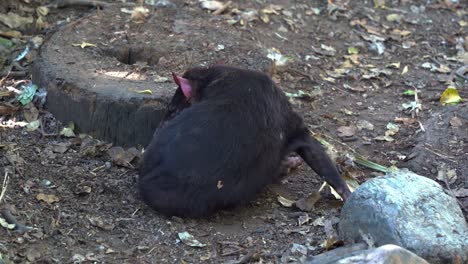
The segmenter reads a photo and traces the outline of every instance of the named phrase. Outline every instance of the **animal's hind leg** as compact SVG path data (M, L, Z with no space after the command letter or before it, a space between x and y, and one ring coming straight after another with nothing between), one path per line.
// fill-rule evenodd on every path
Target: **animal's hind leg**
M303 163L303 159L301 157L294 155L291 154L287 156L281 161L280 169L280 173L279 178L281 179L285 177L289 174L291 170L293 170L297 168Z

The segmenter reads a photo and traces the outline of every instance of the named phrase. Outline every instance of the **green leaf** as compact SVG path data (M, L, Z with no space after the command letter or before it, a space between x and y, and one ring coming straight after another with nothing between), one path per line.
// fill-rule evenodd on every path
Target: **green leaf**
M406 90L402 93L405 95L409 95L410 96L415 95L415 91L413 90L408 90L410 89Z
M348 47L348 53L351 54L358 54L359 52L357 48L352 46L353 47Z

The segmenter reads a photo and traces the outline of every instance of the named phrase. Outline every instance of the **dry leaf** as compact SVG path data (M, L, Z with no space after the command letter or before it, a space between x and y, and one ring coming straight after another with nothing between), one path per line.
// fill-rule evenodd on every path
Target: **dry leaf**
M296 203L296 207L303 211L310 211L313 209L314 209L315 204L320 200L321 196L319 192L315 192L304 198L299 199Z
M403 16L398 14L389 14L388 16L387 14L387 18L386 16L387 21L392 22L400 22L402 20Z
M387 135L385 136L378 136L374 138L375 140L380 141L384 141L391 142L395 140L390 136L387 136Z
M0 13L0 22L4 23L4 24L13 29L22 27L26 25L26 24L30 24L34 21L33 17L22 17L12 12L8 12L10 13L4 14Z
M208 10L215 11L223 7L223 3L219 1L202 1L201 3L201 7Z
M307 213L304 215L302 215L298 217L298 222L299 226L301 226L310 222L311 219Z
M407 36L411 34L411 31L405 30L394 29L393 31L392 29L392 34L399 35L403 37Z
M77 44L71 44L73 45L71 46L84 48L89 47L97 47L97 45L90 43L82 41L84 42Z
M440 101L441 102L444 107L446 104L455 105L462 101L462 99L459 94L456 88L449 86L443 93L441 96Z
M43 201L49 204L51 204L60 201L60 199L56 196L52 194L49 194L39 193L36 197L37 200Z
M340 126L337 130L339 138L340 137L350 137L355 135L356 129L354 126Z
M457 128L462 126L463 125L462 121L459 117L455 116L451 118L450 123L451 126Z
M405 75L408 71L408 66L405 66L402 71L401 75Z
M103 222L100 218L96 217L90 217L88 219L92 225L100 228L104 230L109 231L115 228L113 224L107 224Z
M417 122L416 119L412 118L400 117L395 117L394 121L396 122L400 122L406 125L408 125L413 124Z
M287 207L292 207L294 205L295 201L291 200L279 195L277 198L278 201L282 206Z

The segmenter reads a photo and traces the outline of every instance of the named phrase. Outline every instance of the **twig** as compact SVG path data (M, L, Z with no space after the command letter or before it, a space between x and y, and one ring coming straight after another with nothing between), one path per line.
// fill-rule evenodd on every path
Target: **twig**
M212 13L214 15L218 15L224 12L232 3L232 1L229 1L227 2L217 10Z
M6 77L4 78L11 77L24 77L28 74L24 71L13 71L5 72L5 71L0 73L0 77Z
M455 163L456 163L455 158L447 155L442 154L428 148L429 147L424 146L424 150L425 149L437 156L442 157L440 158L444 158Z
M5 171L5 174L4 179L2 184L2 188L0 194L0 204L6 192L9 180L8 171Z
M256 248L255 248L251 250L241 258L239 260L237 263L238 264L243 264L248 262L254 255L257 250Z

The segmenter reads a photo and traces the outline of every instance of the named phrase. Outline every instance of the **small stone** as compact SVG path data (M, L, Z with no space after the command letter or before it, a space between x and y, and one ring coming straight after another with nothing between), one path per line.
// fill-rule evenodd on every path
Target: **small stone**
M366 130L373 131L374 129L374 125L368 121L366 120L360 120L356 123L356 127L361 131L362 130Z
M293 245L291 249L291 253L293 254L300 253L302 255L306 255L308 250L307 247L304 246L299 244L293 243Z

